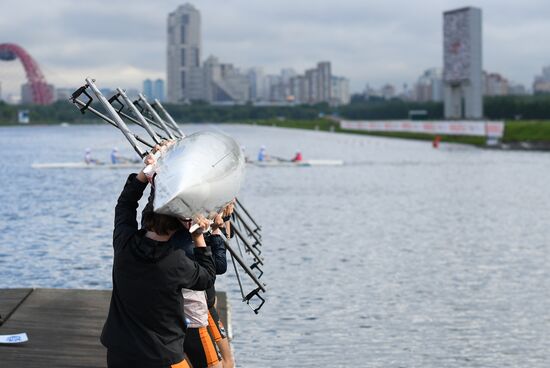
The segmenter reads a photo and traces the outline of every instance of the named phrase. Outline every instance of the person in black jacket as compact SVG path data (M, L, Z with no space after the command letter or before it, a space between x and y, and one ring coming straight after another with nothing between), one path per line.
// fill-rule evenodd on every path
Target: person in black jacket
M201 228L191 235L194 246L194 261L187 257L182 246L171 237L174 233L182 228L181 221L173 217L151 213L145 222L147 228L139 230L136 218L138 203L147 185L147 179L142 170L139 174L130 174L115 209L115 224L113 236L114 259L113 268L113 289L109 312L101 336L101 342L107 349L107 364L109 368L128 367L158 368L163 367L189 368L183 349L185 334L185 323L183 313L183 297L180 289L205 290L213 285L215 280L215 266L210 247L206 245L202 231L208 228L209 222L203 218L196 219ZM154 158L151 154L146 160L146 164L154 164Z

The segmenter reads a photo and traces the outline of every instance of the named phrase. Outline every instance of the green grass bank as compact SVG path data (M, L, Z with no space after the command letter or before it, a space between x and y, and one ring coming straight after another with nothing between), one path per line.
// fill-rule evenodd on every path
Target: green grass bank
M348 130L341 130L337 121L329 119L296 120L266 119L268 120L252 120L244 121L245 124L252 124L268 126L326 131L331 131L339 133L349 133L409 139L426 140L433 140L434 135L418 133L393 133L371 132ZM509 121L505 121L505 130L502 142L507 143L525 142L550 143L550 120L513 120ZM448 142L469 144L481 146L485 145L485 138L481 137L459 136L448 136L442 135L441 137L443 142Z

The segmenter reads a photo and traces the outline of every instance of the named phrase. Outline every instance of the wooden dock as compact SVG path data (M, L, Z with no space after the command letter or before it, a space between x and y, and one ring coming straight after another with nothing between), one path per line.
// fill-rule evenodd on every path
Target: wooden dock
M106 367L106 350L98 340L108 312L111 294L110 290L43 289L28 289L0 289L0 335L24 333L28 335L29 341L18 344L0 344L0 368L22 367ZM224 292L218 292L218 307L222 321L227 327L229 313Z

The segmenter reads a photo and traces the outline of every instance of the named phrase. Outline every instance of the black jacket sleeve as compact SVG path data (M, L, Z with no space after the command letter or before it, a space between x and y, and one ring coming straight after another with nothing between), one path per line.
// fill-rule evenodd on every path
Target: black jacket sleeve
M137 232L137 225L136 214L138 206L138 202L142 195L148 183L142 183L136 178L137 174L131 174L128 178L124 187L119 197L115 209L115 213L113 237L113 246L116 252L120 250L127 243L129 238Z
M227 262L225 242L223 237L219 235L208 235L205 239L207 245L211 247L214 259L216 271L217 275L224 274L227 270Z
M193 290L205 290L214 285L216 276L214 260L212 256L212 252L209 246L202 248L194 248L194 255L195 261L192 260L182 252L178 268L179 278L179 288L185 288Z

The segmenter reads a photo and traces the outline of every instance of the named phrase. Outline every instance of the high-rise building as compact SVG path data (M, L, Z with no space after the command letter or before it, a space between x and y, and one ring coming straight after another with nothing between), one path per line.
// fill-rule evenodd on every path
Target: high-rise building
M413 95L413 99L420 102L433 101L439 102L443 100L443 86L442 71L437 68L430 68L425 71L418 79L414 86Z
M202 99L212 103L244 103L250 99L250 91L249 80L247 76L243 74L231 64L221 63L215 56L210 56L204 63L202 70L202 85L201 89L203 92Z
M157 99L162 102L165 101L165 85L164 80L160 79L156 79L153 83L152 94L153 92L153 98Z
M318 94L316 98L318 102L330 102L331 98L332 75L331 70L331 62L319 62L317 65L318 77L317 84L317 88Z
M248 78L250 89L249 95L251 101L267 100L264 95L264 87L265 79L263 69L259 67L254 68L249 68L246 74Z
M307 94L307 101L303 101L305 102L313 104L324 102L330 103L332 94L331 91L332 85L331 62L319 62L316 68L306 70L305 75L305 87Z
M550 65L545 67L542 70L542 74L535 77L535 79L533 85L533 93L536 94L550 93Z
M200 68L201 56L201 19L200 12L192 5L188 3L178 7L177 9L168 15L167 28L167 95L169 102L183 102L193 100L202 94L200 90L201 84L201 72Z
M331 95L331 103L334 105L342 105L349 104L350 100L349 84L349 80L347 78L341 77L332 76Z
M500 74L496 73L488 73L484 71L483 74L483 94L486 96L500 96L509 94L509 84L507 79Z
M150 100L154 98L153 87L153 83L151 79L147 79L143 81L143 87L142 91L145 96Z
M444 54L444 112L445 118L456 119L466 118L471 119L479 119L483 118L482 81L482 13L480 8L468 7L445 12L443 16L444 20L444 40L443 44Z

